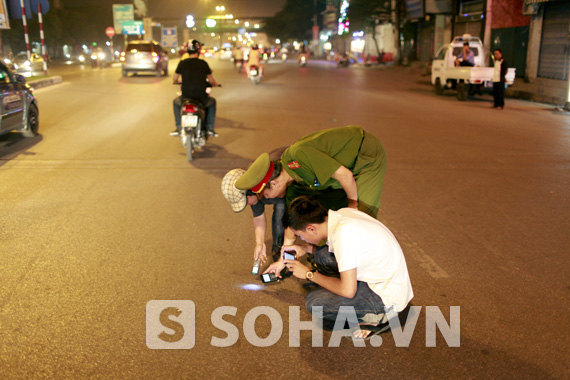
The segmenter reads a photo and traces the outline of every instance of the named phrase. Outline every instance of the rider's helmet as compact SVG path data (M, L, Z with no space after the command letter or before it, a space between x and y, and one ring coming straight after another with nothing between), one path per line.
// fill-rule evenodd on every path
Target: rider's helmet
M199 41L195 40L189 40L187 44L187 52L190 54L199 53L201 48L201 45Z
M258 50L259 48L257 44L254 44L252 47L253 50Z

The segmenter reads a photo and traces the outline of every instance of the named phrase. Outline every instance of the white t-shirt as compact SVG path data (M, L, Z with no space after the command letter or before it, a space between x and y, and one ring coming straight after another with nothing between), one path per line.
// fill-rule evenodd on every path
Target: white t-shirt
M501 67L503 60L495 60L494 64L493 81L494 82L500 82L501 80Z
M333 252L338 263L339 273L356 268L358 281L367 282L370 288L381 297L386 307L394 306L395 311L401 312L413 297L413 292L404 256L401 247L389 229L379 221L364 213L352 208L346 208L336 211L329 210L328 215L328 242L329 250Z

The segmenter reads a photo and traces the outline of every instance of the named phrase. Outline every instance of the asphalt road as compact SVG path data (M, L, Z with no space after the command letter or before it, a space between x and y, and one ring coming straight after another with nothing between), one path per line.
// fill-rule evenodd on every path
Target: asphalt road
M293 378L310 379L534 379L569 378L570 288L570 116L545 105L507 99L505 111L493 110L490 96L459 103L451 93L439 98L433 92L428 78L406 68L340 68L312 61L305 70L291 62L267 65L262 84L256 86L232 70L230 62L210 61L216 78L224 87L213 90L218 102L217 133L190 164L178 139L168 135L173 128L171 102L177 89L168 78L144 76L121 78L119 68L63 70L64 84L38 90L41 135L29 140L14 134L0 138L0 379L227 379ZM412 304L421 309L409 347L398 347L391 331L363 349L345 338L337 348L331 332L324 332L323 347L312 347L311 332L301 332L300 347L290 347L289 306L301 306L300 319L309 321L300 280L288 279L277 285L264 286L250 274L253 248L251 211L234 214L220 192L221 177L231 168L248 166L260 153L285 145L312 131L358 123L381 139L389 156L379 219L390 228L403 246L415 294ZM149 300L188 300L195 305L195 326L186 325L185 334L196 336L192 350L156 350L146 347L146 305ZM283 324L282 336L266 348L253 344L247 314L259 305L274 309ZM449 323L454 305L461 310L451 327L460 332L460 347L449 347L442 333L436 333L436 347L426 347L437 309ZM226 305L237 309L223 318L237 329L240 338L228 348L211 344L229 336L210 320L215 309ZM260 339L278 336L278 323L272 325L268 316L258 317L255 330Z

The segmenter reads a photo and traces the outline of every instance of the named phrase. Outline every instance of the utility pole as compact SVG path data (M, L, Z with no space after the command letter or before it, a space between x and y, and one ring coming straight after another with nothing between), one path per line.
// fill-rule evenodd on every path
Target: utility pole
M484 39L483 43L485 51L490 51L491 47L491 40L492 18L492 0L486 0L485 24Z

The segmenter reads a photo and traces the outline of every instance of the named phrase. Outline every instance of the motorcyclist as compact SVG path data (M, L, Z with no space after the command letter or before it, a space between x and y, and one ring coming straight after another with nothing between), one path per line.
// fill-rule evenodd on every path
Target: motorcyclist
M289 53L287 48L283 46L280 50L279 52L281 55L282 60L286 60L287 58L288 53Z
M238 63L239 64L243 66L244 58L243 50L242 50L241 46L236 46L233 52L234 63L234 67L236 67Z
M181 128L181 107L183 100L191 98L199 101L206 109L206 126L209 136L218 136L214 130L214 126L216 110L216 101L214 97L209 96L206 90L209 85L216 87L218 85L207 62L198 58L200 53L201 45L196 39L188 42L187 50L188 58L180 60L173 76L173 83L177 84L181 84L182 95L174 99L173 103L173 107L176 126L176 130L169 134L176 136L180 134Z
M309 54L308 50L307 50L305 45L303 44L299 53L298 58L298 59L300 63L303 57L305 58L305 62L307 62L309 58Z
M246 68L247 68L247 74L249 78L250 67L253 66L257 66L259 71L259 75L262 76L263 74L263 65L261 64L259 48L257 44L254 44L251 49L248 56L248 60Z

